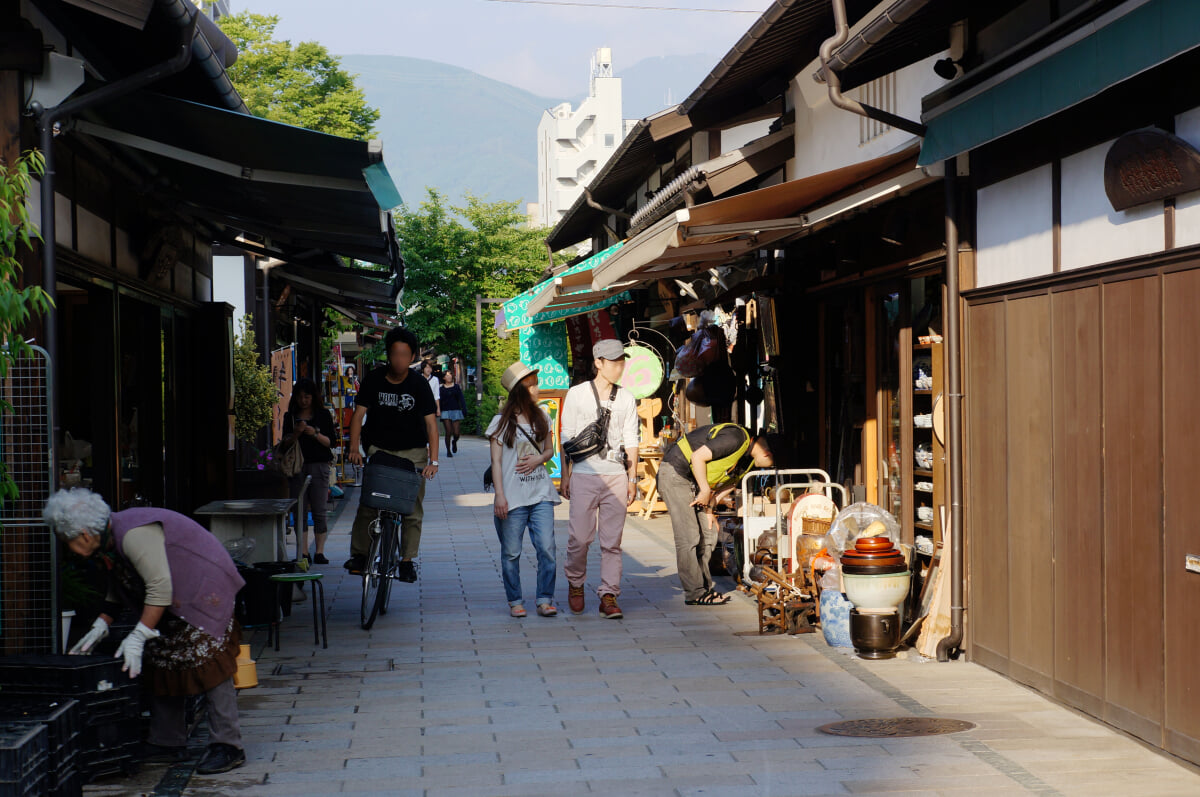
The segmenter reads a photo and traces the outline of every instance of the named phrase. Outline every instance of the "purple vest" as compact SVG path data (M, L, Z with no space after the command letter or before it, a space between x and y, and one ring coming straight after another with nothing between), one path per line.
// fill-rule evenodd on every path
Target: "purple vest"
M157 508L136 508L112 513L111 522L118 553L124 558L123 541L126 533L133 528L154 523L162 524L173 593L170 611L184 621L218 640L222 638L233 615L236 595L244 583L230 555L211 533L193 520L173 511Z

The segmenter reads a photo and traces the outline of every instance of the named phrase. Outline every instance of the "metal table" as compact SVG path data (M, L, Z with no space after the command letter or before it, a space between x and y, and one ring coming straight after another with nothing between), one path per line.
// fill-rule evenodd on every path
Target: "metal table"
M249 563L272 561L280 561L286 558L285 538L288 513L296 506L297 498L280 499L256 499L212 501L194 510L194 515L207 515L210 519L210 530L221 543L247 536L255 541L255 549L245 560Z

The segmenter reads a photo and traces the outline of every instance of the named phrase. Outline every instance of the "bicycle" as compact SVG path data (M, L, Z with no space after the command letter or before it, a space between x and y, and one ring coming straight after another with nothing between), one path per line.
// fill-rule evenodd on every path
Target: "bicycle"
M384 509L377 519L371 523L370 528L372 539L363 573L362 601L360 611L360 625L365 630L371 629L378 615L386 614L393 580L397 580L397 571L400 559L399 552L399 530L400 515Z
M403 516L412 512L419 493L422 477L411 461L385 452L375 452L365 465L362 478L363 485L360 500L365 507L379 510L379 516L370 525L372 539L363 572L362 602L360 608L360 625L365 630L370 630L379 615L386 614L393 581L399 580L398 570L400 565L399 530Z

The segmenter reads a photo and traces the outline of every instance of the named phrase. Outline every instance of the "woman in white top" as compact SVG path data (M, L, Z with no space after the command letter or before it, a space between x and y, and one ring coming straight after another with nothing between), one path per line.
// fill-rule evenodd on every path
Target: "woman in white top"
M501 384L508 392L508 398L500 414L493 418L485 433L490 442L490 455L495 489L494 522L501 545L501 573L511 617L526 617L520 579L520 559L524 532L527 527L538 559L536 605L538 614L546 618L557 615L554 599L556 576L553 506L561 501L544 464L554 456L549 416L538 405L538 371L518 362L511 365L501 377Z
M441 380L434 372L434 367L431 361L423 361L421 371L421 375L430 386L435 402L436 412L436 416L440 418L441 412L439 397Z

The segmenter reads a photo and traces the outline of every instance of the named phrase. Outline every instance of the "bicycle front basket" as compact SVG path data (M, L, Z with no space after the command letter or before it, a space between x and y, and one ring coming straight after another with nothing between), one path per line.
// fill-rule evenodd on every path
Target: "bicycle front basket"
M423 478L410 460L380 451L370 457L364 470L360 503L368 508L391 511L401 515L408 515L413 512Z

